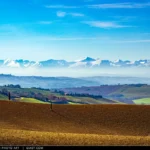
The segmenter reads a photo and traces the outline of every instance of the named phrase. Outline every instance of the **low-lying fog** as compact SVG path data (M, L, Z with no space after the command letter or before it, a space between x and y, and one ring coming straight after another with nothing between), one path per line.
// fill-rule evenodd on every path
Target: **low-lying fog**
M29 68L25 69L21 68L9 68L11 69L5 68L0 68L0 74L10 74L18 76L34 76L55 77L61 76L72 77L82 77L99 76L122 76L139 77L150 77L150 68L143 68L134 67L130 68L102 68L92 69L94 68L86 69L81 69L73 68L75 69L65 68L59 68L55 69L53 68L45 69Z

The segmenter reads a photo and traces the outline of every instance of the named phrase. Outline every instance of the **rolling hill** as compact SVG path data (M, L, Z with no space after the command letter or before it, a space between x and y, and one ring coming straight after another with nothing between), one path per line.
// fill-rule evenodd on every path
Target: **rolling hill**
M106 98L100 97L96 98L92 96L88 95L87 96L83 95L80 96L76 95L68 96L60 93L54 92L57 90L52 90L37 88L22 88L17 86L19 85L10 85L6 86L0 86L0 99L3 100L8 100L8 92L10 92L11 97L11 101L27 102L34 103L50 103L50 101L54 103L55 104L76 104L74 103L81 104L100 104L107 103L105 104L114 103L121 103L118 101L114 100L110 100Z
M62 91L66 93L78 93L80 94L87 93L95 95L101 95L106 98L112 100L117 100L117 101L129 104L136 104L135 101L136 100L145 98L149 98L150 96L150 85L142 84L126 84L124 85L106 85L96 86L88 87L70 88L60 89L60 91ZM145 100L145 104L148 104L150 103L146 103L146 101Z

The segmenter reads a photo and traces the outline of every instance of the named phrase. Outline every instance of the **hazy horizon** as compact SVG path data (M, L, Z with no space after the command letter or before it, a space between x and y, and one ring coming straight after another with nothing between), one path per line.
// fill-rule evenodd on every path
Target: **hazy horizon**
M0 74L9 74L17 76L35 76L52 77L74 77L76 78L81 77L85 77L102 76L107 76L124 77L144 77L149 78L150 70L147 70L147 68L141 68L131 67L129 68L125 68L127 69L121 68L111 68L89 69L85 69L77 68L79 69L63 68L56 69L52 68L47 69L41 68L43 69L33 68L25 68L27 69L21 68L1 68Z

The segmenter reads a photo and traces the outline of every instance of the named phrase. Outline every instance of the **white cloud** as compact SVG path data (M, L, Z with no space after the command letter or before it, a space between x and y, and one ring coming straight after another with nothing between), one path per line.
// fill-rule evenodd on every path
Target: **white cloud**
M39 21L38 24L48 25L53 23L50 21Z
M114 9L118 9L116 8L120 9L124 8L125 9L140 8L150 7L150 2L146 3L109 3L99 4L91 5L75 6L59 5L47 5L43 6L46 8L55 9L69 9L84 8L90 8L105 9L111 9L109 8Z
M71 15L75 17L83 17L85 15L81 13L68 13Z
M131 20L132 21L138 18L136 17L138 16L111 16L112 18L121 20L122 21L130 21Z
M74 17L83 17L85 15L81 13L68 13L61 11L57 11L56 14L58 17L65 17L66 15L70 15Z
M45 37L40 36L38 37L34 37L31 39L38 40L43 41L41 40L46 41L71 41L84 40L99 40L103 38L97 37L49 37L45 36Z
M54 9L67 9L80 8L79 6L72 6L58 5L47 5L44 7Z
M150 43L150 39L146 39L144 40L134 40L122 41L113 41L116 43Z
M114 22L109 22L95 21L84 21L86 22L82 22L89 25L93 27L104 28L119 28L130 27L132 26L126 26L120 25Z
M89 8L98 8L102 9L113 8L129 8L127 9L135 8L142 8L149 7L150 5L150 3L111 3L109 4L104 4L90 5L86 6Z
M66 12L59 11L55 14L59 17L65 17L66 16Z

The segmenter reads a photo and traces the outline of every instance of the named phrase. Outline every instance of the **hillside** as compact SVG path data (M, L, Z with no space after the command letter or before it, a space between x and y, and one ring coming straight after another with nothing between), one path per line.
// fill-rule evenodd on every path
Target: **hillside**
M0 100L8 100L8 96L6 96L2 94L0 94Z
M150 145L150 122L149 118L150 114L150 106L144 105L117 105L113 104L101 105L53 105L53 111L50 110L50 105L46 104L43 105L39 104L35 104L19 102L0 101L0 145L23 144L36 145L34 144L42 145L43 143L47 145L51 145L55 144L58 145L62 144L69 145L127 145Z
M150 85L142 84L132 84L126 85L128 84L122 85L103 85L99 86L83 87L73 88L57 89L49 90L51 89L34 88L36 87L30 88L22 88L18 85L14 85L10 84L11 85L4 86L0 86L0 100L7 100L8 98L8 92L12 93L11 94L11 100L16 101L27 102L50 103L50 100L51 101L56 104L76 104L74 103L83 104L110 104L115 103L136 104L145 104L149 105L150 103L149 98L150 100Z
M59 90L62 91L66 93L81 93L79 94L87 93L95 95L101 95L106 98L108 99L115 100L125 103L130 104L137 104L133 102L135 101L133 100L145 98L150 98L150 85L142 84L126 84L124 85L105 85L97 86L87 87L71 88L67 88ZM148 104L150 103L146 103L146 101L145 100L145 104ZM141 102L140 104L142 104Z
M40 88L22 88L18 85L9 85L7 86L0 86L0 100L8 100L8 93L10 92L11 97L11 101L29 102L34 103L50 103L50 101L54 103L55 104L91 104L114 103L121 103L119 102L114 100L110 100L99 96L96 98L92 95L76 95L68 96L61 93L54 92L57 90L42 89Z

